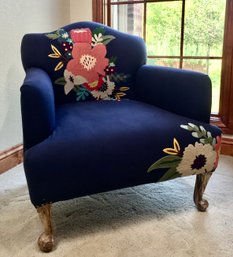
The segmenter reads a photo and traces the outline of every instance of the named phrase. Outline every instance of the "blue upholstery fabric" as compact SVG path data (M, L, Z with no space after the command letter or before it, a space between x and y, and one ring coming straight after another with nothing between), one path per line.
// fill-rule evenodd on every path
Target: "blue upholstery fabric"
M211 106L211 83L210 79L206 74L185 70L180 70L173 68L144 65L138 70L135 89L136 99L149 103L175 113L209 123Z
M125 81L120 80L121 96L127 91L127 96L120 101L116 98L103 101L76 101L77 96L73 91L68 94L64 94L64 85L58 85L54 82L63 77L64 67L55 71L54 67L59 66L57 60L58 51L65 54L61 48L60 30L51 33L37 34L29 34L24 36L21 49L23 66L26 72L26 77L21 88L21 101L24 143L24 167L32 203L36 206L48 203L120 188L175 178L179 176L191 175L214 171L218 162L221 131L216 127L209 124L211 100L211 84L208 76L200 73L175 69L144 65L146 58L145 44L140 38L119 32L97 23L89 22L82 22L64 26L62 31L69 32L73 29L82 28L89 28L93 30L104 27L108 40L114 39L107 46L108 57L115 56L118 72L129 75Z
M31 68L27 70L25 79L22 87L21 88L21 108L22 112L24 144L24 149L26 150L32 146L37 144L47 138L52 132L55 126L55 112L54 95L51 80L47 74L43 70L36 68Z
M115 101L108 101L90 102L62 105L56 111L56 128L50 137L25 152L25 168L32 200L35 205L61 200L127 186L131 186L151 182L155 182L162 176L163 172L149 173L146 172L150 165L155 160L163 156L162 149L171 144L174 136L181 141L183 147L190 143L194 143L195 139L188 133L184 132L180 125L185 123L192 122L196 124L200 123L191 119L171 113L157 107L133 100L122 100L121 102ZM221 133L218 129L207 124L202 123L206 129L210 129L215 137Z
M104 28L106 34L116 37L107 46L107 58L116 57L116 66L118 74L122 74L129 75L126 81L117 84L129 87L131 90L127 91L127 98L133 98L133 89L135 76L138 68L146 62L146 51L144 41L140 38L135 36L122 33L104 25L92 22L79 22L60 28L69 33L72 29L83 28L90 28L92 31L97 28ZM63 77L65 66L61 69L55 72L54 69L58 63L58 58L49 58L48 55L52 53L51 45L54 45L61 54L66 55L62 47L61 42L57 39L53 40L47 36L49 33L38 33L36 34L26 34L23 38L21 48L22 63L25 70L36 67L44 70L49 76L53 84L54 90L55 104L57 105L70 102L75 102L76 96L75 91L65 96L63 86L54 84L54 83L58 78Z

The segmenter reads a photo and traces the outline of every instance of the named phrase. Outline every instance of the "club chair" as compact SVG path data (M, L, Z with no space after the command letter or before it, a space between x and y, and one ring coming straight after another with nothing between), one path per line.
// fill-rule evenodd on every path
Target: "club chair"
M194 192L194 201L198 210L205 211L209 203L203 199L203 193L210 177L217 167L221 141L221 130L209 124L211 105L211 82L208 75L197 72L166 67L146 65L146 48L142 38L124 33L94 22L78 22L66 26L50 33L42 33L28 34L23 37L21 48L22 61L26 74L21 90L21 102L24 148L24 166L31 202L36 208L42 221L44 231L38 239L39 248L45 252L51 251L54 245L54 240L51 217L51 203L112 190L144 184L164 181L190 175L196 175L196 182Z

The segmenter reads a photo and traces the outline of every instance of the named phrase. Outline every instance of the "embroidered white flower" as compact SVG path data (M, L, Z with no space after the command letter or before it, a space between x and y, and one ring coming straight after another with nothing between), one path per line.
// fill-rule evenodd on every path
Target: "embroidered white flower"
M92 42L91 45L94 46L99 45L97 44L102 44L103 38L103 37L102 33L97 34L99 35L95 34L94 35L92 38Z
M71 72L66 69L64 72L64 76L66 83L64 87L64 90L66 95L73 89L75 85L82 85L82 84L87 82L87 81L84 77L77 75L79 76L76 76Z
M106 80L106 78L102 79L104 80L104 85L99 90L95 90L91 91L92 96L99 100L100 99L108 100L110 99L109 97L112 93L115 87L115 83L111 81L110 80L108 75Z
M203 144L196 142L195 145L189 145L185 148L182 160L181 161L177 167L177 171L183 176L186 176L195 174L199 174L212 171L214 169L214 165L216 158L216 152L210 144Z

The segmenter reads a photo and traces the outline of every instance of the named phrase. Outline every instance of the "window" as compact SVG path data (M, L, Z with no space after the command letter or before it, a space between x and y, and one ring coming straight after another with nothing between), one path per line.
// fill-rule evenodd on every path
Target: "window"
M213 86L212 113L219 113L220 86L221 76L222 56L225 10L226 0L171 0L164 1L160 0L132 1L113 0L109 2L110 20L108 20L109 25L119 30L144 37L147 45L148 57L148 64L154 64L194 70L203 72L208 74L211 78Z
M148 63L195 70L207 73L210 75L213 85L213 93L212 122L220 125L225 133L233 133L233 32L233 0L132 0L93 0L93 17L95 21L104 23L122 31L142 36L146 41L148 53Z

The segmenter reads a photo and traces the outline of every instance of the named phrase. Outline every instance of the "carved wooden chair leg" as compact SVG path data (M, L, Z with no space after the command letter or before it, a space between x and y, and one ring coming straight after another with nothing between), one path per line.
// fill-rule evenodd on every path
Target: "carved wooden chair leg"
M203 212L207 209L209 204L207 200L203 199L203 196L205 189L212 174L212 172L207 172L209 173L201 174L196 175L196 180L194 192L194 201L198 210Z
M44 228L44 232L42 233L38 239L38 245L41 251L45 252L49 252L53 249L54 243L53 231L51 219L51 204L46 204L37 208L37 213L38 211L39 216Z

